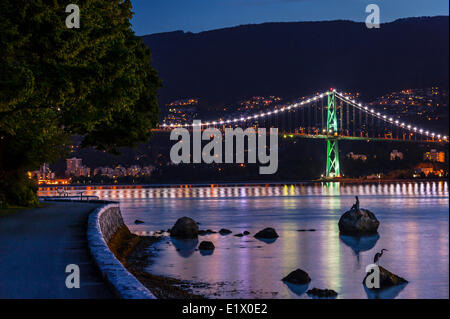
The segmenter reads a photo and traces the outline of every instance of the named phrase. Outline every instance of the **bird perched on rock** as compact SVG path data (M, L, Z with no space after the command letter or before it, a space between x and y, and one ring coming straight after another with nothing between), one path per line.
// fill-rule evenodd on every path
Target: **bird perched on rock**
M359 207L360 205L358 196L355 196L356 200L355 204L353 204L353 207L352 205L351 210L357 210L357 211L361 208Z
M389 251L386 249L382 249L381 251L375 254L374 259L374 263L378 263L379 260L383 254L384 251Z

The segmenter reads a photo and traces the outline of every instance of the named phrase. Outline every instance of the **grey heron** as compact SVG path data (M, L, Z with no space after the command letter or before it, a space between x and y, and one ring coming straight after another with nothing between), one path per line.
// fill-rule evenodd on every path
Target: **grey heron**
M382 249L381 251L375 254L374 259L374 263L378 263L379 260L383 254L384 251L389 251L386 249Z

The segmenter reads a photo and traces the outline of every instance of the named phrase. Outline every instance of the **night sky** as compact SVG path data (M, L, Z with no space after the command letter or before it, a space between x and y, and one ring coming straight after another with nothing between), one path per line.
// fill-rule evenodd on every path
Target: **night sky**
M380 6L382 22L388 22L400 18L419 16L449 15L449 0L309 0L132 0L135 14L133 21L134 30L138 35L142 35L179 30L197 32L245 24L272 22L317 21L343 19L357 21L365 21L367 14L364 10L368 4L374 3Z

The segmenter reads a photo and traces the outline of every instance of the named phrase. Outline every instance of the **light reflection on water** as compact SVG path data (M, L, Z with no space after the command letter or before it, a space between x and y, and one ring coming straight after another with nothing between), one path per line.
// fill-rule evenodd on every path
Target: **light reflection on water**
M305 184L270 186L196 187L171 188L109 189L93 189L85 191L85 195L95 195L105 199L119 200L125 221L134 232L145 234L152 231L170 228L179 217L188 216L201 223L200 228L218 230L226 227L233 231L232 235L224 236L217 234L199 237L199 241L212 240L216 247L212 255L205 256L195 250L196 244L167 239L156 245L155 257L148 270L155 274L166 275L185 280L211 283L209 287L194 290L213 298L309 298L305 293L306 287L287 285L280 280L291 271L301 268L308 272L312 280L308 289L315 287L334 289L339 293L338 298L448 298L449 278L448 206L448 182L423 182L418 183L368 184L359 185L319 184ZM354 201L354 195L359 195L362 207L374 211L381 223L378 236L359 239L347 236L339 236L337 223L342 213L350 208ZM363 288L362 282L366 265L371 264L374 254L382 248L388 249L381 259L381 265L410 281L408 285L387 291L380 295L374 295ZM237 238L233 234L247 230L253 234L267 226L275 228L280 236L274 243L262 242L250 236ZM44 196L55 195L56 192L47 190L39 194ZM134 219L142 219L146 224L134 225ZM298 232L297 229L316 229L316 232Z

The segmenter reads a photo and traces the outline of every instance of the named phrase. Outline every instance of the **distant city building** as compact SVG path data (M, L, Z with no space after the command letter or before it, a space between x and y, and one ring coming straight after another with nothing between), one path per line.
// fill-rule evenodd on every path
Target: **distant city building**
M79 177L80 176L86 176L86 177L90 176L90 168L82 165L82 159L73 157L75 158L66 159L66 169L65 173L66 177L75 176Z
M99 175L106 176L110 178L115 178L127 176L136 176L134 177L143 176L150 176L154 170L154 166L148 166L142 167L137 165L133 165L128 168L126 168L118 164L115 168L107 167L98 167L93 170L93 176Z
M51 170L48 164L46 163L45 163L41 165L39 170L37 171L33 171L28 173L29 177L34 179L38 181L47 180L54 180L55 178L55 173L51 171Z
M432 88L416 89L407 89L385 95L377 99L368 105L384 108L382 109L389 112L394 112L397 117L405 119L405 116L412 118L416 118L419 116L428 120L429 121L438 119L441 110L445 110L448 106L448 91L441 89L438 87L430 87Z
M363 154L355 154L352 152L351 152L347 154L347 158L349 158L355 160L360 160L365 161L367 160L367 156Z
M430 174L434 174L439 176L443 176L444 172L442 168L438 167L439 164L431 163L427 162L429 163L420 163L414 170L415 174L413 175L416 177L421 174L423 174L426 176L428 176Z
M100 175L106 176L112 178L114 170L112 168L108 167L98 167L93 170L93 176Z
M435 149L433 149L428 152L424 153L424 160L427 160L433 162L441 162L441 163L445 162L445 153L443 152L439 152Z
M404 157L402 152L397 151L399 150L394 149L390 154L390 160L393 161L398 159L399 160L403 160Z
M199 100L194 98L192 99L177 100L166 105L167 109L167 113L163 120L163 124L169 125L174 124L182 124L191 123L197 116Z
M255 109L267 107L275 104L280 103L281 99L280 97L271 96L267 98L259 96L255 96L247 100L241 101L240 100L239 105L236 109L236 111L242 111Z

